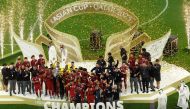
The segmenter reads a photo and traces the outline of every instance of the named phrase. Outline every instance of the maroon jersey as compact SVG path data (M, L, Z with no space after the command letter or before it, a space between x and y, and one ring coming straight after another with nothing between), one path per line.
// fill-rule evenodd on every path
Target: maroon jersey
M53 75L50 69L45 69L45 74L44 72L45 78L44 77L45 81L47 88L46 86L47 90L52 91L53 91ZM52 94L51 92L50 94Z
M135 66L135 61L136 61L135 57L130 57L128 61L129 65L130 68L134 68Z
M87 94L86 92L87 96L88 103L90 103L94 102L95 98L94 92L95 94L95 89L92 87L87 89Z
M122 65L120 68L120 69L122 73L126 73L126 72L128 69L127 65Z
M26 67L30 68L30 62L28 61L23 61L23 63L22 64Z
M37 61L38 60L35 59L31 60L30 64L32 68L33 67L36 66Z
M41 82L39 76L36 76L32 78L32 83L33 81L34 86L40 86L41 84L40 85Z
M85 88L84 84L81 84L79 88L79 93L80 91L81 97L85 98L84 97L84 92L85 94L84 90Z
M53 75L51 70L50 69L46 69L45 72L45 79L48 80L52 80L53 79Z
M15 69L21 68L22 64L22 62L17 62L15 66L17 68Z
M36 65L39 70L45 67L45 61L42 57L41 59L38 59Z
M70 97L75 97L76 92L75 94L76 87L77 88L75 83L73 83L70 87Z

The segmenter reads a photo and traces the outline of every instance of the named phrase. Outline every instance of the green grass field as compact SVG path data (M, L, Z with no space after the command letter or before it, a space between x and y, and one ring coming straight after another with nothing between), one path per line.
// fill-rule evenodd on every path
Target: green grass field
M99 55L104 55L106 41L109 36L114 33L122 31L128 28L128 26L124 23L110 16L104 15L105 14L101 14L87 13L89 14L84 14L75 16L68 19L57 25L56 28L57 29L66 33L72 34L78 37L81 47L82 52L84 59L88 60L92 59L96 59ZM103 35L102 38L102 42L103 46L101 50L96 51L90 50L90 34L93 30L94 29L102 30L101 31Z

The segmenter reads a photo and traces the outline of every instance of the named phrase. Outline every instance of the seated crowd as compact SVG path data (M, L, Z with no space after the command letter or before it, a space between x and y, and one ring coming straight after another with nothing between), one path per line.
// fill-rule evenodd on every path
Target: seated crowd
M131 93L136 92L138 95L140 90L144 93L148 93L151 87L151 91L155 91L155 88L160 88L160 79L161 81L160 72L161 67L158 58L154 64L151 62L151 58L150 53L147 52L146 49L142 48L142 52L136 57L132 52L128 59L127 54L126 49L122 48L121 49L120 55L121 53L122 64L119 64L119 60L115 61L111 53L108 53L108 58L105 62L103 56L99 56L99 58L96 63L96 66L89 73L86 68L81 68L83 67L76 68L73 61L71 64L67 64L64 68L60 68L59 62L52 63L49 68L45 65L45 60L42 55L39 55L39 59L35 59L35 55L31 56L31 61L28 61L27 57L24 57L23 62L20 57L17 59L16 64L12 63L9 65L4 64L2 70L1 70L3 78L4 90L8 93L8 83L9 85L9 93L11 97L13 93L16 94L23 94L23 95L35 93L38 98L40 98L42 94L51 98L55 98L56 97L61 99L65 98L65 99L75 103L86 102L91 103L116 101L120 99L120 93L122 92L127 93L127 79L131 80L130 81L130 89ZM157 87L154 86L154 79L157 83ZM43 84L45 84L45 91L43 91ZM18 91L16 91L16 83L18 87Z

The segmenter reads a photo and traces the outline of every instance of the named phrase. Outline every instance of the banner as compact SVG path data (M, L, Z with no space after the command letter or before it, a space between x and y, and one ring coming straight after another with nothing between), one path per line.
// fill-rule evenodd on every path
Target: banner
M65 103L57 102L45 102L44 105L44 109L124 109L123 102L124 101L117 101L115 102L105 102L107 103L100 102L96 103L98 104L92 103L67 103L63 102Z

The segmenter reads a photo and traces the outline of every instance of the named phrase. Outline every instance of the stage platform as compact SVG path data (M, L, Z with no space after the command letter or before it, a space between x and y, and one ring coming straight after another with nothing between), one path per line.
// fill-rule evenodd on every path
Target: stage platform
M190 82L190 73L184 69L175 65L167 63L168 62L161 62L162 67L161 72L161 87L167 95L170 95L176 92L177 91L176 88L177 87L179 86L181 80L185 81L186 83L189 82ZM27 93L26 96L21 95L14 95L10 97L8 92L0 91L0 104L20 104L39 105L43 105L44 102L49 101L61 101L66 102L66 100L64 98L63 100L57 99L50 99L50 97L47 97L42 95L42 99L40 100L35 98L37 97L33 94L31 95ZM157 101L158 95L158 91L156 90L155 92L143 93L139 90L140 93L138 94L135 92L131 93L130 87L129 78L130 75L128 73L128 81L127 79L128 86L127 90L122 89L123 92L121 94L121 100L122 100L126 103L153 103ZM88 68L88 71L92 69L90 68L93 68L95 64L95 62L84 62L82 63L76 63L76 66L80 66L79 65L82 67Z

